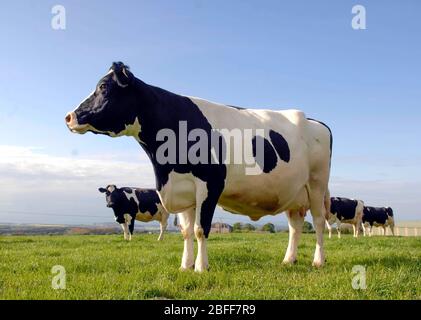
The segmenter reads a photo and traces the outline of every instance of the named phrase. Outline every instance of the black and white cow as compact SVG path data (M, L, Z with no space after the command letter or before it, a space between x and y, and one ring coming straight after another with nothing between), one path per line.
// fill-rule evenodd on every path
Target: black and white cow
M295 263L298 243L304 219L302 212L311 209L315 227L317 240L313 266L324 265L323 234L325 223L326 208L329 204L328 184L330 171L332 136L329 128L321 122L307 118L303 112L296 110L277 111L245 109L211 102L197 98L179 95L145 83L134 76L126 65L119 62L113 64L108 73L100 79L94 91L73 111L66 114L65 121L71 132L82 134L89 132L111 136L133 136L143 148L151 160L155 172L157 188L163 205L170 212L178 213L184 239L184 247L181 269L193 268L199 272L209 269L206 242L217 203L230 212L247 215L255 221L266 215L275 215L284 211L288 212L290 235L284 263ZM194 245L193 236L198 240L198 253L195 262L193 249ZM238 135L243 139L238 142ZM237 156L244 158L241 162Z
M383 227L383 234L386 235L386 229L389 225L393 236L394 234L394 226L395 226L393 210L389 207L375 207L365 206L363 212L362 220L362 224L364 236L366 236L368 231L369 236L372 236L372 231L373 226L378 227Z
M120 224L124 233L124 239L131 240L133 233L135 220L144 222L159 221L160 225L160 232L158 240L163 240L163 234L167 227L169 214L162 205L158 194L155 189L146 189L125 187L119 188L114 185L109 185L105 188L100 188L98 189L101 193L105 193L106 197L107 206L113 209L116 221L116 222Z
M359 229L361 224L363 212L364 205L363 201L338 197L331 197L330 212L326 220L326 225L329 231L329 239L332 235L332 226L335 222L337 227L338 238L341 238L341 223L347 223L353 225L353 231L354 237L358 237L359 233Z

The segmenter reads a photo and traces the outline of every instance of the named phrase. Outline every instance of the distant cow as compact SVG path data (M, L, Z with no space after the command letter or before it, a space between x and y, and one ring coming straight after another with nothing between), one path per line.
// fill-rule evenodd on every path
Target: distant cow
M372 227L374 226L378 227L382 227L385 235L386 235L386 227L389 226L393 236L394 234L394 217L392 208L388 207L372 207L366 206L363 211L362 224L364 235L365 237L368 230L369 236L372 236Z
M329 239L332 235L332 224L336 223L337 227L338 237L339 239L341 236L341 230L340 232L341 223L347 223L353 225L354 237L358 237L359 233L359 228L361 224L363 213L364 205L363 201L359 200L350 199L337 197L331 197L330 213L329 213L326 221L326 225L329 231Z
M163 234L167 227L169 214L161 204L158 194L155 189L147 189L124 187L118 188L114 185L109 185L105 188L98 188L99 191L106 194L107 207L109 207L113 209L116 221L120 224L124 232L124 239L131 240L134 228L134 224L135 220L145 222L156 221L160 221L160 232L158 240L162 240Z

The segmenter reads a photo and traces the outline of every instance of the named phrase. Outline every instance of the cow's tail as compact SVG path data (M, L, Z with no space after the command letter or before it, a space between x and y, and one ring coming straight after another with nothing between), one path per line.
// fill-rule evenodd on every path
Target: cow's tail
M176 226L178 225L178 214L175 214L174 221L173 223L175 227Z

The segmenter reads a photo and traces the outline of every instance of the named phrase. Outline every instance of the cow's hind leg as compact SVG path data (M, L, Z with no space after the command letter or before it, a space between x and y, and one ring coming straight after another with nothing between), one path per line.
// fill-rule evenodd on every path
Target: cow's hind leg
M194 226L195 212L194 207L190 209L178 214L179 219L182 233L184 240L184 247L182 261L180 270L185 270L194 268Z
M287 216L288 216L289 234L289 241L287 250L285 256L283 260L283 264L292 264L296 262L297 258L297 252L298 244L302 231L304 220L305 212L295 211L288 211Z
M394 221L393 223L389 225L391 232L392 236L396 235L395 234L394 229Z
M325 199L329 194L326 187L322 187L323 183L314 181L314 184L310 186L311 190L310 197L310 208L313 220L313 224L316 232L316 247L314 255L313 266L318 267L322 267L325 261L325 257L323 245L323 235L325 224L326 211L325 204Z

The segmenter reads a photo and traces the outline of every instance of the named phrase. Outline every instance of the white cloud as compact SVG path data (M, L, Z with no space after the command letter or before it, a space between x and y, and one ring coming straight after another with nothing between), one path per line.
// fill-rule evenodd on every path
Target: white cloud
M102 195L97 191L97 187L115 184L122 186L155 187L155 180L152 166L149 161L139 158L139 162L119 161L107 155L98 155L90 158L82 157L66 157L49 155L40 148L8 146L0 145L0 187L2 191L0 195L0 221L5 219L9 222L13 222L15 218L19 220L17 216L10 219L9 211L39 212L65 214L80 212L90 215L97 215L104 212L105 201Z
M0 172L3 177L13 179L17 177L25 178L30 180L16 182L19 184L24 183L36 183L48 181L64 181L68 183L77 182L83 182L105 180L112 182L128 183L154 185L154 181L152 167L149 162L139 159L139 163L133 162L117 161L107 155L99 155L90 158L74 157L53 156L45 153L40 149L28 147L0 146Z

